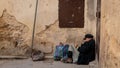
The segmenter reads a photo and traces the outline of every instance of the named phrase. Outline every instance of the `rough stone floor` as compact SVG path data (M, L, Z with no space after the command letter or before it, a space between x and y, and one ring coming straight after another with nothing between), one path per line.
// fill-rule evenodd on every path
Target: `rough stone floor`
M58 61L54 61L49 59L49 60L42 61L38 61L34 62L30 59L16 59L18 60L14 59L9 59L5 60L7 59L3 60L4 59L0 60L0 68L97 68L95 66L91 65L82 65L70 64L66 64Z

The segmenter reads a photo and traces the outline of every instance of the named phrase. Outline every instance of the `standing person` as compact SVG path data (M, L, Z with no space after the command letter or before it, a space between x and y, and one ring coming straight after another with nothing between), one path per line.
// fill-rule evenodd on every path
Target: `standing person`
M78 48L79 54L79 55L78 59L77 64L81 65L80 64L86 65L90 64L88 63L94 60L95 60L95 40L93 39L93 35L91 34L86 34L84 39L84 43L81 45L82 46Z
M61 58L63 57L63 51L64 45L61 41L59 44L59 45L56 46L54 56L54 60L58 61L62 59Z

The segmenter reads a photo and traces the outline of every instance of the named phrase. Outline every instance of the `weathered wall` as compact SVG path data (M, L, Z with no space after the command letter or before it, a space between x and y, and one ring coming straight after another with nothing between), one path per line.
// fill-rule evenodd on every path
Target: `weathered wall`
M58 8L59 10L58 3L59 3L58 0L40 0L39 3L38 11L36 27L36 36L40 43L41 42L47 42L51 43L48 45L55 45L60 43L58 42L69 43L73 43L71 44L78 43L80 44L83 38L86 33L92 33L95 37L96 32L95 34L96 30L96 19L95 15L96 9L96 0L85 0L85 24L84 28L59 28L58 13ZM39 45L43 45L39 43L37 43L36 46L41 46L37 48L41 49L42 46Z
M17 21L14 16L9 15L5 9L3 12L3 14L0 18L0 55L6 55L4 54L10 55L14 55L19 54L23 55L26 50L28 47L29 46L26 47L27 44L25 42L26 39L24 38L28 35L25 35L28 33L29 29L28 27L20 22ZM22 54L20 50L23 50L23 52ZM25 50L24 48L25 46Z
M28 46L31 46L31 39L33 26L35 5L35 1L33 0L0 0L0 40L1 38L0 43L0 55L24 55L26 50L31 48Z
M100 60L101 68L119 68L120 66L120 35L119 37L120 33L120 0L102 0L102 6L101 10L102 14L100 15L102 15L101 19L102 17L101 24L101 39L100 54Z
M74 44L75 43L81 43L82 39L86 33L90 33L94 35L95 37L96 33L96 19L95 15L96 9L96 0L85 0L85 24L84 28L59 28L58 23L59 25L58 16L58 0L39 0L38 10L36 26L35 31L35 35L34 48L40 49L41 50L45 52L45 53L49 53L53 52L54 46L55 45L59 43L59 42L70 43ZM31 45L31 40L33 25L34 18L35 6L35 0L0 0L0 15L4 14L3 13L3 10L6 9L8 13L16 18L17 22L21 22L24 25L29 29L27 33L26 31L27 36L23 37L25 38L24 42L26 42L26 45L29 46ZM5 18L4 20L6 20Z

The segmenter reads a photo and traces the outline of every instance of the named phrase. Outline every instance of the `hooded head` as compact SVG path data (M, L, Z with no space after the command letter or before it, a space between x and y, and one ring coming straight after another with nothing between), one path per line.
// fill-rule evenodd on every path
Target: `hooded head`
M91 34L86 34L84 38L84 39L89 38L93 38L93 35Z

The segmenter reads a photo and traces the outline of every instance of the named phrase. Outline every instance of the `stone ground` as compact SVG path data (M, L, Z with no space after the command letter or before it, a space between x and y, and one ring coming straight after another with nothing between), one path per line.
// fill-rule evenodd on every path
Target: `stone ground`
M48 60L42 61L38 61L34 62L30 59L16 59L18 60L14 59L1 59L0 62L0 68L97 68L92 66L93 65L83 65L69 64L63 63L58 61L54 61L50 59Z

